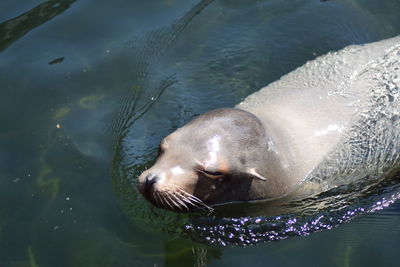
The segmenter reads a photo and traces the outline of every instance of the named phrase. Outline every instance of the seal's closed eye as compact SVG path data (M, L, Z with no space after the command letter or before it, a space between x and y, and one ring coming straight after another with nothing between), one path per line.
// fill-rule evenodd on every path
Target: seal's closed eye
M209 171L203 170L202 172L208 175L215 176L220 176L224 175L224 173L216 171L215 172L211 171Z
M196 172L197 171L205 175L210 178L215 179L223 177L226 174L224 173L219 171L215 171L207 170L196 168Z

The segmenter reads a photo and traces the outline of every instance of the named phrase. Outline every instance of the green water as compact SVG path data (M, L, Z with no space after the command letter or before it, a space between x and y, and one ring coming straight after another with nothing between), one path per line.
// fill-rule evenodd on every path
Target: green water
M161 138L198 114L217 107L233 106L246 96L310 60L331 50L338 50L348 45L380 40L400 34L400 2L395 0L279 1L197 1L171 0L155 1L55 0L51 1L25 0L1 0L0 8L0 266L205 266L397 266L400 241L400 205L398 201L379 211L361 214L349 222L303 236L293 236L277 242L263 242L249 247L212 245L194 232L185 232L184 225L193 224L193 218L154 209L138 196L131 182L140 171L152 164ZM370 201L381 200L380 194ZM388 194L397 193L394 188Z

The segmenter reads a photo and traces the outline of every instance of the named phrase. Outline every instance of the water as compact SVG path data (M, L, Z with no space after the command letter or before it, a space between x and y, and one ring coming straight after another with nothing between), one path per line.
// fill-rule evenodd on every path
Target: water
M158 143L163 137L198 114L217 107L233 106L250 94L315 57L348 45L380 40L400 34L400 4L396 1L176 1L56 1L20 1L2 0L0 6L0 188L0 266L166 266L219 265L241 266L246 264L256 266L397 266L397 249L400 243L398 185L398 178L366 188L356 183L351 191L338 189L316 199L307 199L300 205L284 207L284 213L271 207L260 213L257 204L245 205L254 215L240 214L243 206L221 207L215 215L199 214L191 216L158 210L147 204L132 185L135 176L151 164L155 157ZM276 242L270 242L271 231L275 232ZM247 240L258 245L245 247ZM260 235L254 240L249 230Z

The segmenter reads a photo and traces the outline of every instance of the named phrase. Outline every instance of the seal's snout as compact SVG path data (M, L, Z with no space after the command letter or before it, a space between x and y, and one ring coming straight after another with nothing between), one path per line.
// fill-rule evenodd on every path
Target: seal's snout
M180 212L185 212L199 209L211 211L214 210L206 204L199 198L185 191L184 187L178 186L170 182L169 184L165 185L165 173L152 170L148 170L140 175L139 180L138 189L143 196L151 203L157 207ZM180 167L175 167L175 175L180 174Z

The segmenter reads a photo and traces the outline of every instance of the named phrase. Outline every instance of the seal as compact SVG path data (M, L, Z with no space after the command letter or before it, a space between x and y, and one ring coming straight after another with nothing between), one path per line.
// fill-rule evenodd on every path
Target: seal
M138 189L145 198L158 207L176 211L189 211L199 209L211 209L209 205L242 201L280 199L296 191L302 185L316 177L336 185L340 179L334 177L333 173L342 176L351 169L352 173L366 170L365 166L373 161L374 170L392 168L399 165L400 144L399 101L400 73L400 36L390 39L359 46L350 46L338 52L333 52L315 59L248 97L234 108L226 108L213 110L197 117L162 140L159 150L159 155L154 165L139 176ZM371 151L378 151L380 156L390 154L390 160L384 163L372 157ZM385 136L384 142L371 142L377 135ZM386 114L379 118L382 122L378 127L376 123L379 114ZM382 106L382 97L389 100ZM369 153L365 152L365 146L370 147ZM333 170L332 175L327 176L328 170Z

